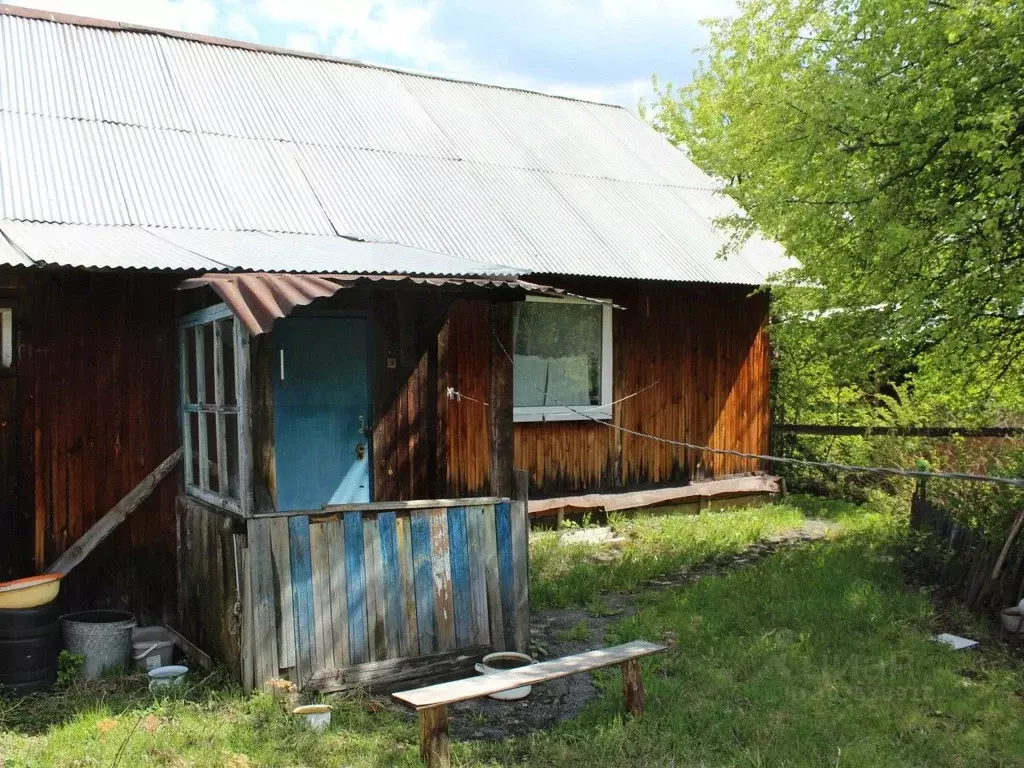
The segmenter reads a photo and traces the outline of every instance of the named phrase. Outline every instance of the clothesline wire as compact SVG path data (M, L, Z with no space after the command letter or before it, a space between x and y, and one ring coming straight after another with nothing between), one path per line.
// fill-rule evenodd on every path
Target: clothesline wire
M812 467L859 474L874 474L922 479L940 479L974 481L1019 487L1024 487L1024 479L951 472L938 472L902 469L894 467L876 467L852 465L751 453L702 445L649 434L594 417L584 411L560 402L536 384L530 377L521 374L514 359L496 333L492 335L520 378L549 399L554 400L556 405L606 428L639 438L677 447L719 455L725 455L754 460L774 462L798 466Z
M582 410L601 410L612 407L634 397L639 395L661 382L657 380L639 390L610 403L594 406L587 406ZM480 404L489 407L489 403L464 394L453 387L447 387L447 399L457 401L466 400Z

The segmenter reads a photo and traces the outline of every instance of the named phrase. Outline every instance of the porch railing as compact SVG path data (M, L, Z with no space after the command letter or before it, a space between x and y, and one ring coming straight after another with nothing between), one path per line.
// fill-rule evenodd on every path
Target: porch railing
M258 516L248 520L247 572L251 623L243 637L243 660L250 658L247 677L258 688L274 677L287 676L303 688L333 690L369 683L383 683L422 675L425 670L439 674L472 662L489 649L525 649L529 638L526 504L495 498L342 505L316 512Z

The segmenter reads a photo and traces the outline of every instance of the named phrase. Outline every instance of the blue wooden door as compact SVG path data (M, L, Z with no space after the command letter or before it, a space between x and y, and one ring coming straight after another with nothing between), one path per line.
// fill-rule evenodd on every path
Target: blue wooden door
M277 495L278 510L318 509L326 504L367 502L371 500L369 442L364 430L370 418L367 371L367 327L365 318L341 317L291 317L278 320L272 330L278 356L273 365Z

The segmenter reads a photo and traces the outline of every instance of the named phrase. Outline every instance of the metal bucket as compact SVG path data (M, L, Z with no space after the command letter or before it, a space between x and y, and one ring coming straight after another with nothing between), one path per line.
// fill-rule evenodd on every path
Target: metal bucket
M131 632L137 623L133 614L124 611L106 610L92 610L64 615L61 620L62 633L66 647L71 653L85 655L85 660L80 673L86 679L97 679L103 672L114 670L123 671L127 664L131 648Z

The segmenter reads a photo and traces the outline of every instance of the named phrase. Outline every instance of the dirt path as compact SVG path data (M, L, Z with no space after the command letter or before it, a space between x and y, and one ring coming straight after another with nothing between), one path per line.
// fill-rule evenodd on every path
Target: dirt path
M502 702L485 698L453 705L451 727L453 737L462 740L484 739L499 740L550 727L579 714L599 693L590 676L578 674L536 687L527 698L516 702ZM608 610L607 615L595 615L581 609L537 611L532 615L531 634L533 646L542 650L542 658L555 658L605 646L605 635L610 626L635 613L639 593L610 593L602 596ZM678 588L705 578L748 566L782 549L799 546L826 538L838 526L827 521L809 520L800 526L768 537L739 553L710 560L691 568L685 568L646 583L643 592ZM582 638L578 628L583 622L589 630L588 637Z

